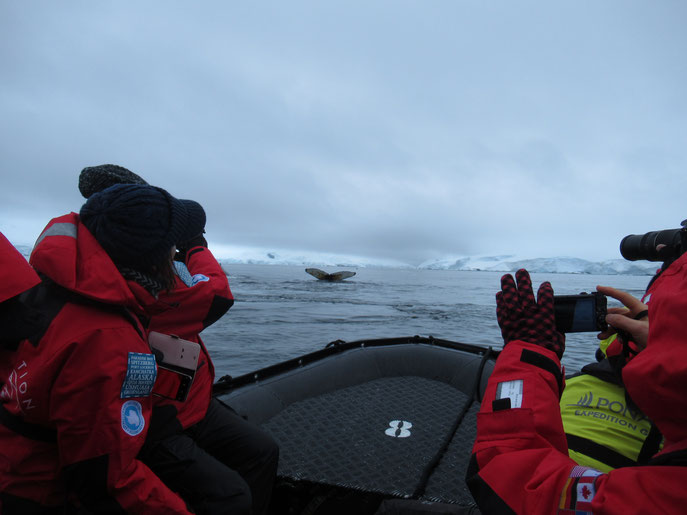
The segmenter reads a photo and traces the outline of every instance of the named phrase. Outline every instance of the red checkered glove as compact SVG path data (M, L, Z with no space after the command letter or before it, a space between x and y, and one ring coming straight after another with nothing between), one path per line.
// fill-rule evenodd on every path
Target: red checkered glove
M549 282L542 283L538 291L536 303L530 277L526 270L521 269L516 272L517 287L513 277L509 274L504 275L501 280L501 291L496 294L497 312L497 318L505 344L515 340L519 340L539 345L554 351L561 358L565 348L565 336L556 330L554 312L553 290Z

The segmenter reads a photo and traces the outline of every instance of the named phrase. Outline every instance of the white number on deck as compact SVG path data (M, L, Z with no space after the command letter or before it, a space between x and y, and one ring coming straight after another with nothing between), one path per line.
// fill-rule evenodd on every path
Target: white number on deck
M412 428L412 423L406 421L394 420L389 423L390 428L386 429L385 434L392 437L401 438L405 438L411 436L410 428Z

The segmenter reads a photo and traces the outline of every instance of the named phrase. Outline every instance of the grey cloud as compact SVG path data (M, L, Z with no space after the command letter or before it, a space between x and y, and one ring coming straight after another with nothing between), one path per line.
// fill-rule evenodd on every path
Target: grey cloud
M686 217L683 198L687 142L684 135L687 107L683 92L687 69L680 65L687 38L682 26L687 7L678 1L650 5L637 1L615 1L586 5L532 1L519 2L348 2L341 4L306 1L247 4L210 1L198 5L181 2L4 2L0 7L0 64L3 70L0 98L1 231L20 225L13 218L43 226L49 218L82 205L75 185L81 167L108 162L124 165L180 197L197 199L206 207L213 239L221 243L389 257L416 262L443 254L516 253L616 257L616 245L623 233L673 225Z

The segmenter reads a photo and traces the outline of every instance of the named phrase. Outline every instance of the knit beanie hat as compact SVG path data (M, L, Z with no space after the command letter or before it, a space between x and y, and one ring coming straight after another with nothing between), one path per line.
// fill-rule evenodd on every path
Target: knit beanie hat
M163 189L147 185L116 184L98 193L93 194L80 210L80 217L82 222L95 238L115 264L140 270L144 270L163 261L183 235L188 225L188 214L185 203L175 198Z
M148 183L138 175L123 167L111 164L104 164L99 166L87 167L80 172L78 188L81 193L87 200L94 194L116 184L132 184L147 185Z
M97 193L117 184L126 184L149 185L146 181L138 175L121 166L110 164L104 164L99 166L87 167L82 170L79 177L79 190L86 199ZM200 204L192 200L179 199L187 209L188 221L175 244L178 246L204 233L206 221L206 213Z

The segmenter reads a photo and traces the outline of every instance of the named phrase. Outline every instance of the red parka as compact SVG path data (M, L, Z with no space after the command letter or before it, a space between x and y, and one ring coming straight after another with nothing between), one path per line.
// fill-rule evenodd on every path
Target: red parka
M0 303L18 295L34 286L41 281L38 276L25 259L13 246L1 232L0 235Z
M185 402L179 402L162 397L153 396L154 406L173 406L176 410L176 418L184 429L200 421L205 416L211 398L214 379L214 368L208 352L199 335L201 331L216 321L227 312L234 302L226 275L210 250L204 247L194 247L187 252L185 263L190 274L186 284L178 277L173 291L160 293L158 302L168 308L150 319L149 330L167 334L173 334L183 339L199 343L202 350L193 382ZM156 385L155 391L173 392L171 376L161 374Z
M639 408L654 422L665 437L665 448L647 465L620 468L605 474L591 468L577 466L569 457L560 412L559 399L564 383L561 366L556 354L540 346L518 341L508 343L499 357L485 393L478 419L477 436L467 477L469 488L484 513L571 514L683 513L687 504L687 411L687 311L687 255L683 255L652 284L648 298L650 329L647 347L623 369L624 384Z
M56 283L67 299L39 341L23 341L16 352L4 352L0 358L0 398L6 423L0 424L0 491L49 506L61 505L73 494L94 513L127 512L132 513L187 514L185 503L162 483L136 456L144 441L149 426L152 400L150 394L156 374L156 365L136 315L143 315L156 300L137 284L125 280L93 237L73 213L51 221L39 238L31 257L33 267Z

